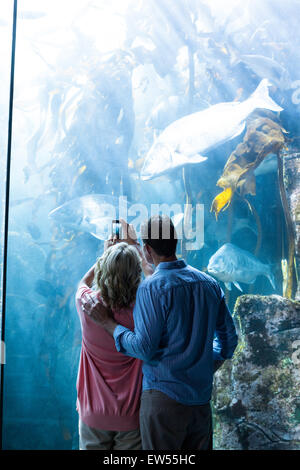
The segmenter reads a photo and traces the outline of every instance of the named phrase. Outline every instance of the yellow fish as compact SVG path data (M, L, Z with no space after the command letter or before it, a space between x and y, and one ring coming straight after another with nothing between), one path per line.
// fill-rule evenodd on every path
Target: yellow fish
M215 197L212 203L211 209L211 213L213 211L215 212L216 220L218 219L218 215L221 210L225 210L230 204L232 199L233 193L232 189L231 187L227 187L227 188Z

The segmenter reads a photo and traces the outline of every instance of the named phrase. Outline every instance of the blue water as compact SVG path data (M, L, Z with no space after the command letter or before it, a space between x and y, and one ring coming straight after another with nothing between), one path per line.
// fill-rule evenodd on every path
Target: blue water
M213 199L222 190L216 186L227 159L244 137L243 133L207 152L205 162L185 166L185 181L182 166L149 181L142 180L140 173L146 155L154 141L169 124L184 116L219 103L246 100L265 77L271 82L270 95L284 110L273 115L288 132L287 151L297 151L300 109L299 4L296 0L206 1L163 0L97 1L78 0L71 3L54 0L45 2L18 0L18 9L9 230L6 329L5 333L6 359L4 382L4 449L78 449L76 399L76 379L81 340L80 326L73 301L77 283L103 249L103 241L93 235L93 220L84 225L80 215L69 224L49 218L48 214L57 207L88 194L125 195L130 204L141 204L149 211L152 204L179 204L182 208L187 200L194 206L202 203L204 210L204 246L187 251L184 244L178 244L178 257L184 256L194 267L206 270L210 258L226 240L230 219L244 222L231 232L231 243L254 254L257 242L257 224L246 203L236 196L230 208L220 214L218 223L210 210ZM258 276L254 284L241 284L244 293L282 294L281 258L287 258L287 239L276 170L256 176L256 196L246 196L255 208L262 226L262 237L257 259L271 266L276 286L275 292L266 277ZM12 1L0 10L1 88L0 92L1 124L0 129L1 181L5 181L12 18ZM241 292L233 286L226 296L231 309ZM4 184L2 184L0 214L3 225L4 203ZM71 217L75 215L75 204L71 210Z

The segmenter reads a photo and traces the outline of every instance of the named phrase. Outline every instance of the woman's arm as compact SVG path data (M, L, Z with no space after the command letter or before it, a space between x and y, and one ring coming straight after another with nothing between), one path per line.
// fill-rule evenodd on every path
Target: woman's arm
M82 278L80 281L78 285L78 288L86 286L90 288L92 285L94 277L94 273L96 262L86 273Z
M117 324L112 320L110 312L96 297L86 293L82 299L84 312L88 315L95 321L99 320L104 328L111 334L113 334L114 329ZM122 225L124 237L121 239L111 238L105 242L104 250L110 246L123 241L131 245L135 246L141 258L144 275L147 277L153 274L154 270L153 266L149 263L147 261L144 255L143 250L137 239L133 226L128 224L123 219L119 219ZM86 285L89 287L88 282L93 282L95 264L85 275L80 282L82 286Z

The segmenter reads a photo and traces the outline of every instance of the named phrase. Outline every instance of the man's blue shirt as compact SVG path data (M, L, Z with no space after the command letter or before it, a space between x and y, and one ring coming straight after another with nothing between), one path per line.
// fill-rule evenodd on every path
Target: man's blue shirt
M155 389L184 404L195 405L208 403L211 397L213 377L213 361L231 358L237 344L237 335L231 315L225 303L224 294L219 285L213 278L186 264L183 259L170 262L163 262L158 265L153 275L145 279L138 288L134 313L134 332L120 325L115 328L114 337L117 350L123 353L143 360L143 390Z

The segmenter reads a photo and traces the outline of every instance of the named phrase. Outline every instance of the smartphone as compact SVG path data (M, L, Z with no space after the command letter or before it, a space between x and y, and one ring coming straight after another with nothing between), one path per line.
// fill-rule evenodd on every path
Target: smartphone
M117 239L121 239L122 237L122 226L119 220L117 218L116 220L112 220L112 237L116 236Z

